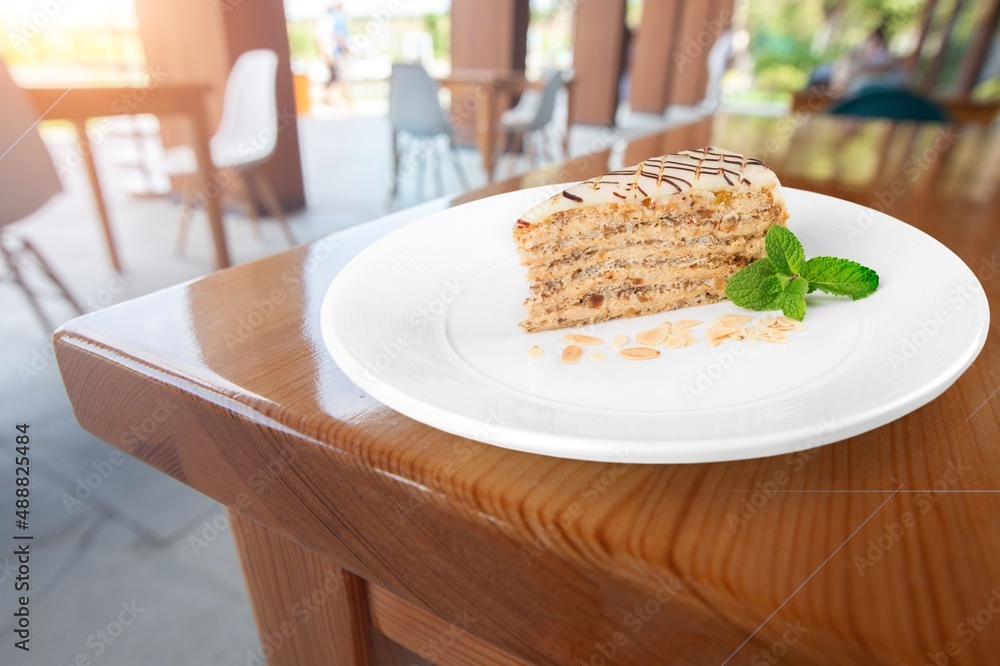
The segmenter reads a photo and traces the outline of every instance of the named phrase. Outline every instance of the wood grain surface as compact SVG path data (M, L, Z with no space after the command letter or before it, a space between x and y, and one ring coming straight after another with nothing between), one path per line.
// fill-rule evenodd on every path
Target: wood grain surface
M372 666L376 665L423 666L430 663L390 639L375 625L373 615L369 610L369 586L364 580L340 568L332 560L270 530L234 511L228 511L228 517L243 567L247 586L252 600L261 640L259 648L249 650L245 659L250 663L266 663L270 666L306 664L325 664L329 666ZM389 614L401 606L387 592L378 597Z
M406 418L366 396L336 368L320 337L318 306L335 273L360 249L387 232L445 205L437 201L283 253L75 320L56 333L57 356L77 417L89 431L221 502L270 532L320 554L361 579L444 621L470 617L462 631L522 662L541 665L658 664L988 664L1000 653L1000 398L1000 346L993 323L985 348L971 368L940 398L891 424L857 437L786 456L713 464L643 466L570 461L510 451L454 437ZM879 207L936 237L963 258L979 277L993 307L1000 304L998 190L1000 137L995 130L848 121L806 115L781 118L719 117L711 143L760 157L777 171L783 183ZM825 423L816 405L816 441L836 441L837 423Z
M372 622L384 635L426 657L439 666L466 666L470 664L485 666L529 666L524 662L501 651L470 634L467 629L481 619L479 615L471 613L446 619L442 619L374 585L368 587Z

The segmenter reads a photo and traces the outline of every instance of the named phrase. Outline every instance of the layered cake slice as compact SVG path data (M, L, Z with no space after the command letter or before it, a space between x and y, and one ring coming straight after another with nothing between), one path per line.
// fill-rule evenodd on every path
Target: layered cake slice
M640 164L577 184L524 213L515 225L514 236L522 265L527 266L531 295L525 302L528 314L520 326L528 332L585 325L622 317L638 316L722 300L729 276L764 255L764 237L770 225L783 225L788 217L776 174L760 161L711 146L648 159Z

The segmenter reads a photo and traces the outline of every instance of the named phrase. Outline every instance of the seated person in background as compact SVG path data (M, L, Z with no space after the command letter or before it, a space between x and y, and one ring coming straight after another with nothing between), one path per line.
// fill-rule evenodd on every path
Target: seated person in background
M866 39L863 43L836 61L833 66L830 81L831 91L836 95L849 95L871 85L886 88L906 88L910 78L910 73L900 60L889 52L884 27L880 25Z

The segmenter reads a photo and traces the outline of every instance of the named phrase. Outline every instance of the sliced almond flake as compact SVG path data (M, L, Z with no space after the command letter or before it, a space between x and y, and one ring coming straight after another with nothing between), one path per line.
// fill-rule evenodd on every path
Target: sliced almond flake
M629 337L623 334L619 334L612 339L610 343L613 349L618 349L624 346L628 341Z
M670 333L671 328L670 324L663 324L655 328L641 332L636 335L636 341L640 344L654 346L661 344L667 337Z
M778 343L786 343L788 340L788 334L782 331L772 329L767 332L766 337L763 333L759 339Z
M718 318L709 324L707 331L716 330L722 328L734 328L737 324L726 323L722 318Z
M725 336L717 338L708 340L709 347L715 347L721 344L726 338Z
M778 321L796 330L805 330L806 328L803 323L788 317L782 316L778 318Z
M563 349L561 356L561 361L562 363L571 365L576 363L581 357L583 353L582 347L575 345L570 345Z
M693 335L688 334L681 336L685 341L687 346L692 346L698 344L696 339Z
M671 349L677 349L685 347L688 343L686 337L675 335L669 335L665 341L665 346Z
M746 331L746 340L751 341L759 340L760 332L757 328L747 328Z
M753 320L752 316L733 314L725 315L716 320L722 326L733 328L745 325L749 323Z
M598 346L603 344L603 340L593 336L571 333L563 336L563 340L567 343L571 344L587 346Z
M537 361L543 357L544 353L541 347L536 345L527 350L526 354L529 359L533 361Z
M746 330L743 326L739 326L735 332L729 335L730 338L738 341L746 339Z
M725 338L738 331L736 328L721 327L717 328L708 329L707 334L709 341L720 340Z
M593 361L602 362L606 360L606 356L602 352L598 351L593 351L590 356Z
M650 347L631 347L620 350L620 355L627 359L638 360L646 360L655 358L660 355L660 351Z
M673 330L688 328L701 324L703 322L696 320L692 320L686 319L673 323Z
M758 325L762 327L768 327L773 326L776 322L776 318L772 317L763 317L758 319Z

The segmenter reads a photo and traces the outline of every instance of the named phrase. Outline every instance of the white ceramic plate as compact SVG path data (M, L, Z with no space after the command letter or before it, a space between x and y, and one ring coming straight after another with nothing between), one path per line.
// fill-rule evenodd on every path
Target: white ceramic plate
M939 396L970 366L985 342L989 320L988 302L973 272L952 252L925 233L886 215L839 199L786 188L791 228L801 240L808 256L831 255L849 258L876 269L882 281L876 294L857 302L816 293L808 296L807 331L791 332L788 344L728 341L711 349L704 339L706 325L720 315L744 311L727 302L587 327L586 332L604 339L605 363L585 357L573 367L559 364L564 330L527 334L518 328L528 290L511 236L512 224L525 209L560 190L562 186L508 193L443 211L399 229L366 248L336 276L321 307L322 335L337 364L353 381L378 400L409 417L448 432L503 447L566 458L649 463L713 462L783 454L845 439L893 421ZM618 356L609 341L618 334L634 335L661 322L684 318L706 322L693 330L699 344L677 350L662 349L659 359L633 362ZM539 361L529 361L525 352L536 344L546 353Z

